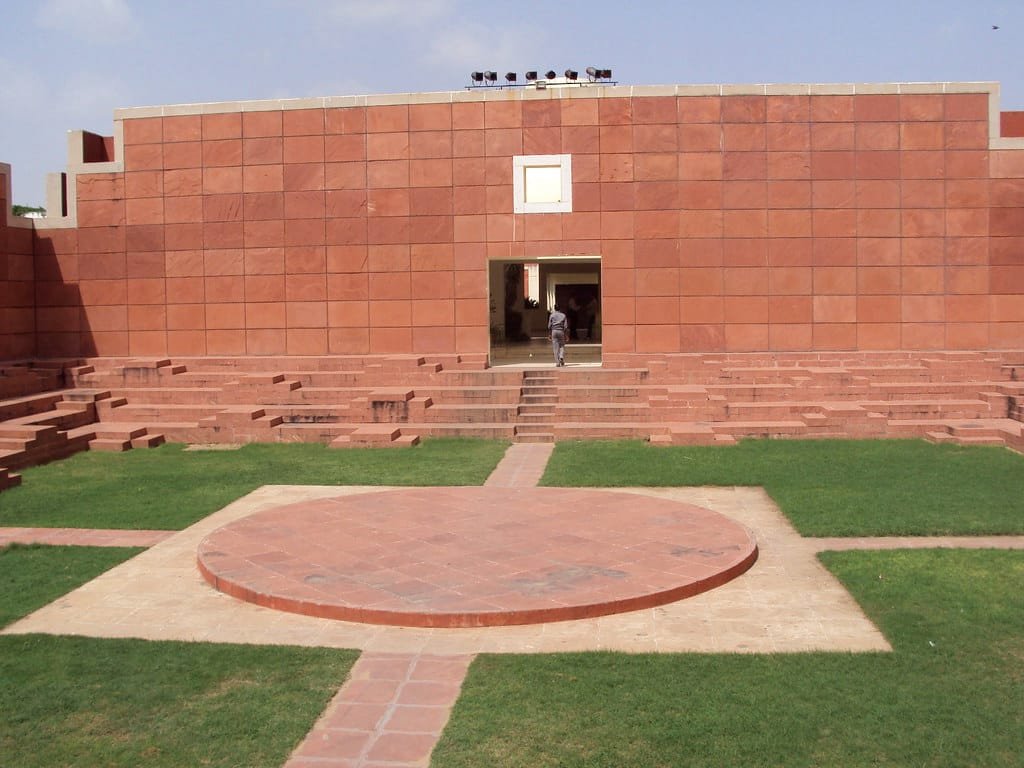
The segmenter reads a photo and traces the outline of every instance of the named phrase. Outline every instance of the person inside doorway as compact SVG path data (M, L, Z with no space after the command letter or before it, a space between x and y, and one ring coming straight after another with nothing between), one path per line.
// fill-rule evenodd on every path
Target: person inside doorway
M584 297L584 301L577 313L577 321L573 328L577 339L581 341L594 341L594 326L596 318L598 306L596 298L591 294Z
M573 339L575 333L578 336L580 326L579 319L579 314L581 307L575 293L569 299L566 313L569 331L568 336Z

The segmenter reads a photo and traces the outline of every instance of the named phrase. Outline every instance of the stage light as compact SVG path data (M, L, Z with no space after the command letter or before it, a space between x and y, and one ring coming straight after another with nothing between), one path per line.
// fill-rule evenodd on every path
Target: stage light
M585 69L588 76L592 79L596 79L600 77L600 71L594 67L590 66Z
M517 73L513 72L508 72L504 75L507 82L512 83L516 82L517 78Z
M527 71L525 74L525 79L531 82L537 80L538 75L537 71Z
M574 81L578 78L578 72L570 69L567 69L564 74L567 79Z
M483 74L485 80L492 83L497 80L497 73L493 71L485 71Z
M483 81L484 73L479 71L475 71L471 73L471 81L479 83Z
M547 80L551 80L555 78L557 76L555 72L551 70L550 70L545 73L545 77Z
M599 76L604 79L612 79L612 69L603 69L599 71Z

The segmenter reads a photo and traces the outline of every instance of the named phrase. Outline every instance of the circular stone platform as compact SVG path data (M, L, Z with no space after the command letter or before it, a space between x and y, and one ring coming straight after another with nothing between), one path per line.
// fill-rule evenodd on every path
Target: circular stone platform
M198 564L203 577L218 590L261 606L313 616L366 623L424 627L473 627L536 623L592 617L666 604L714 588L745 572L758 557L752 533L738 523L708 509L664 499L613 491L546 488L512 489L457 487L379 491L292 504L253 514L214 531L199 544Z

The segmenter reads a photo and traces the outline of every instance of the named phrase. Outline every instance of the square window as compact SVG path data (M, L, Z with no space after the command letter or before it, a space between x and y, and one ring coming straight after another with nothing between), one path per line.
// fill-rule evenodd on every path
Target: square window
M513 157L513 177L514 213L535 213L572 212L571 155L538 155Z
M526 203L557 203L562 201L562 169L560 165L550 166L528 166L524 168L524 199Z

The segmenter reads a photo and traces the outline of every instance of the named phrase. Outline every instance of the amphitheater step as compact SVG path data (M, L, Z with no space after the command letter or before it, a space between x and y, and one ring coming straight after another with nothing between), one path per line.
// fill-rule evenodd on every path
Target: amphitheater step
M151 448L156 447L165 443L165 438L163 434L147 434L131 439L132 448Z
M250 425L257 422L266 427L275 427L284 421L280 416L268 417L264 408L254 408L247 406L229 406L223 407L216 414L199 419L200 426L222 426L235 425L239 426Z
M0 422L8 421L12 419L38 414L53 409L65 396L61 393L48 393L32 395L8 399L0 402Z
M518 443L552 443L555 439L554 433L549 431L525 431L517 428L513 438L513 442Z
M331 423L337 423L348 419L348 408L344 406L316 405L311 404L307 405L282 404L264 406L267 415L282 417L282 424Z
M201 404L208 405L218 403L222 390L218 387L159 386L161 387L115 387L110 392L110 396L123 403L130 402L134 405L143 404Z
M101 421L132 422L144 423L150 421L170 420L175 421L196 421L207 418L216 418L217 414L223 410L224 406L216 405L203 405L168 403L126 403L117 406L115 410L99 409Z
M329 447L335 448L361 446L379 446L384 445L409 446L418 444L419 440L418 436L411 434L403 435L402 430L390 424L370 424L360 426L347 435L339 436L330 442Z
M677 445L712 445L716 443L716 435L710 424L677 424L669 426L667 435L652 436L651 442L656 444ZM664 438L655 441L655 437Z
M734 437L760 437L767 438L803 435L807 433L807 425L802 421L784 420L770 421L729 422L715 424L713 429L716 434L730 435Z
M0 491L20 485L22 480L21 475L12 472L6 468L0 467Z
M32 448L53 440L58 435L58 427L51 425L44 425L28 424L22 425L9 423L0 423L0 448L12 448L25 449Z
M132 449L132 441L113 438L98 438L90 441L88 444L89 449L94 451L109 452L123 452Z
M959 445L1005 445L1005 440L1000 437L988 436L955 436L954 438Z
M416 414L415 409L410 409L410 421L419 420L430 422L470 423L489 422L514 422L518 415L516 406L507 404L484 405L470 404L452 404L448 405L435 405Z
M125 440L129 442L136 438L141 437L147 434L147 428L140 426L127 427L114 425L108 425L100 424L93 427L96 439L116 439Z

